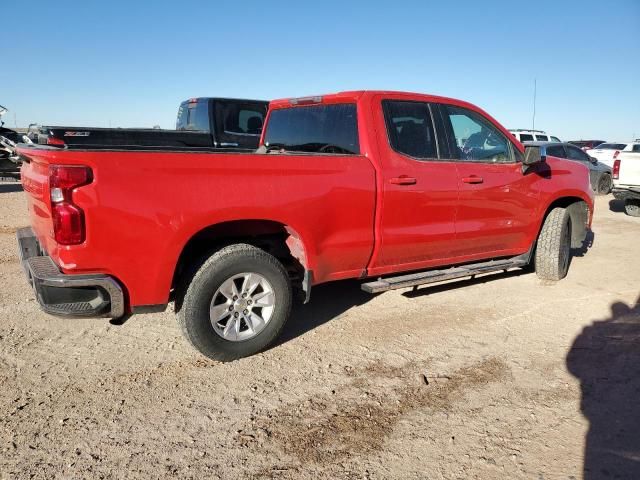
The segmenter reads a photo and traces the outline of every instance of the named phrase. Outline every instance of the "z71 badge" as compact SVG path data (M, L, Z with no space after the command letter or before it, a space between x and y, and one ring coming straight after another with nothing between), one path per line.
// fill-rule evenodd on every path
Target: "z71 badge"
M76 136L81 137L85 137L90 135L90 132L86 131L66 131L64 134L65 137Z

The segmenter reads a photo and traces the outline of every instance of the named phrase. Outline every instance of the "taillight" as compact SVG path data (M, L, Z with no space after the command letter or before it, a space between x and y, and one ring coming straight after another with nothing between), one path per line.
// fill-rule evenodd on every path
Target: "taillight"
M49 170L50 195L52 207L52 215L55 240L61 245L73 245L82 243L85 239L85 230L84 215L82 209L73 203L73 190L81 186L91 183L92 179L92 170L86 166L74 166L50 165Z
M613 179L619 179L619 176L621 161L620 159L616 159L614 162L612 171Z
M613 159L616 160L618 157L620 153L620 151L618 150L616 150L613 155Z
M49 136L47 138L47 145L62 146L66 145L65 144L64 140L55 137Z

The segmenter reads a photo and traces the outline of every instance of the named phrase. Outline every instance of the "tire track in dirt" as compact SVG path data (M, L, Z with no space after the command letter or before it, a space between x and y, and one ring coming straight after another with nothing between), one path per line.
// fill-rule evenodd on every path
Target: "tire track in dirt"
M296 457L302 463L312 462L322 464L329 464L354 455L360 455L380 450L388 436L402 417L417 410L445 411L450 409L454 403L463 399L467 390L480 388L486 385L510 377L510 369L502 359L491 357L473 365L460 368L448 376L431 377L416 373L425 370L414 364L396 367L375 364L362 371L351 385L356 387L356 394L338 399L327 396L315 397L272 414L268 414L258 423L258 435L242 433L248 444L263 434L275 441L286 454ZM370 394L371 390L379 389L384 380L399 380L401 384L384 390L383 394Z

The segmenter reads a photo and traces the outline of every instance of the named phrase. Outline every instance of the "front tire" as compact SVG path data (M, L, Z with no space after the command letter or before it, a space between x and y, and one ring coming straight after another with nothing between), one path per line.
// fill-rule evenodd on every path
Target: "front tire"
M290 314L292 299L291 285L286 270L276 258L259 248L246 244L235 244L219 250L206 260L194 276L186 291L178 316L178 322L185 337L196 349L209 358L220 361L230 361L254 354L265 349L279 336Z
M625 202L625 213L630 216L636 217L640 217L640 200L627 199Z
M553 209L546 217L537 242L535 258L535 270L537 275L540 279L554 281L560 280L566 276L568 271L571 255L571 222L570 215L567 209L558 207Z

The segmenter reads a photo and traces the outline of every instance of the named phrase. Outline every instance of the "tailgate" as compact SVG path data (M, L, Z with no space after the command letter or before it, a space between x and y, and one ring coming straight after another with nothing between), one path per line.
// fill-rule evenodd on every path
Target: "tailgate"
M23 160L21 171L21 181L27 198L27 202L30 220L31 225L42 247L48 250L52 247L53 235L49 182L49 163L46 155L39 155L37 149L33 148L23 148L19 147L18 150Z
M619 179L615 182L619 186L640 186L640 153L624 153L619 156L620 162Z

